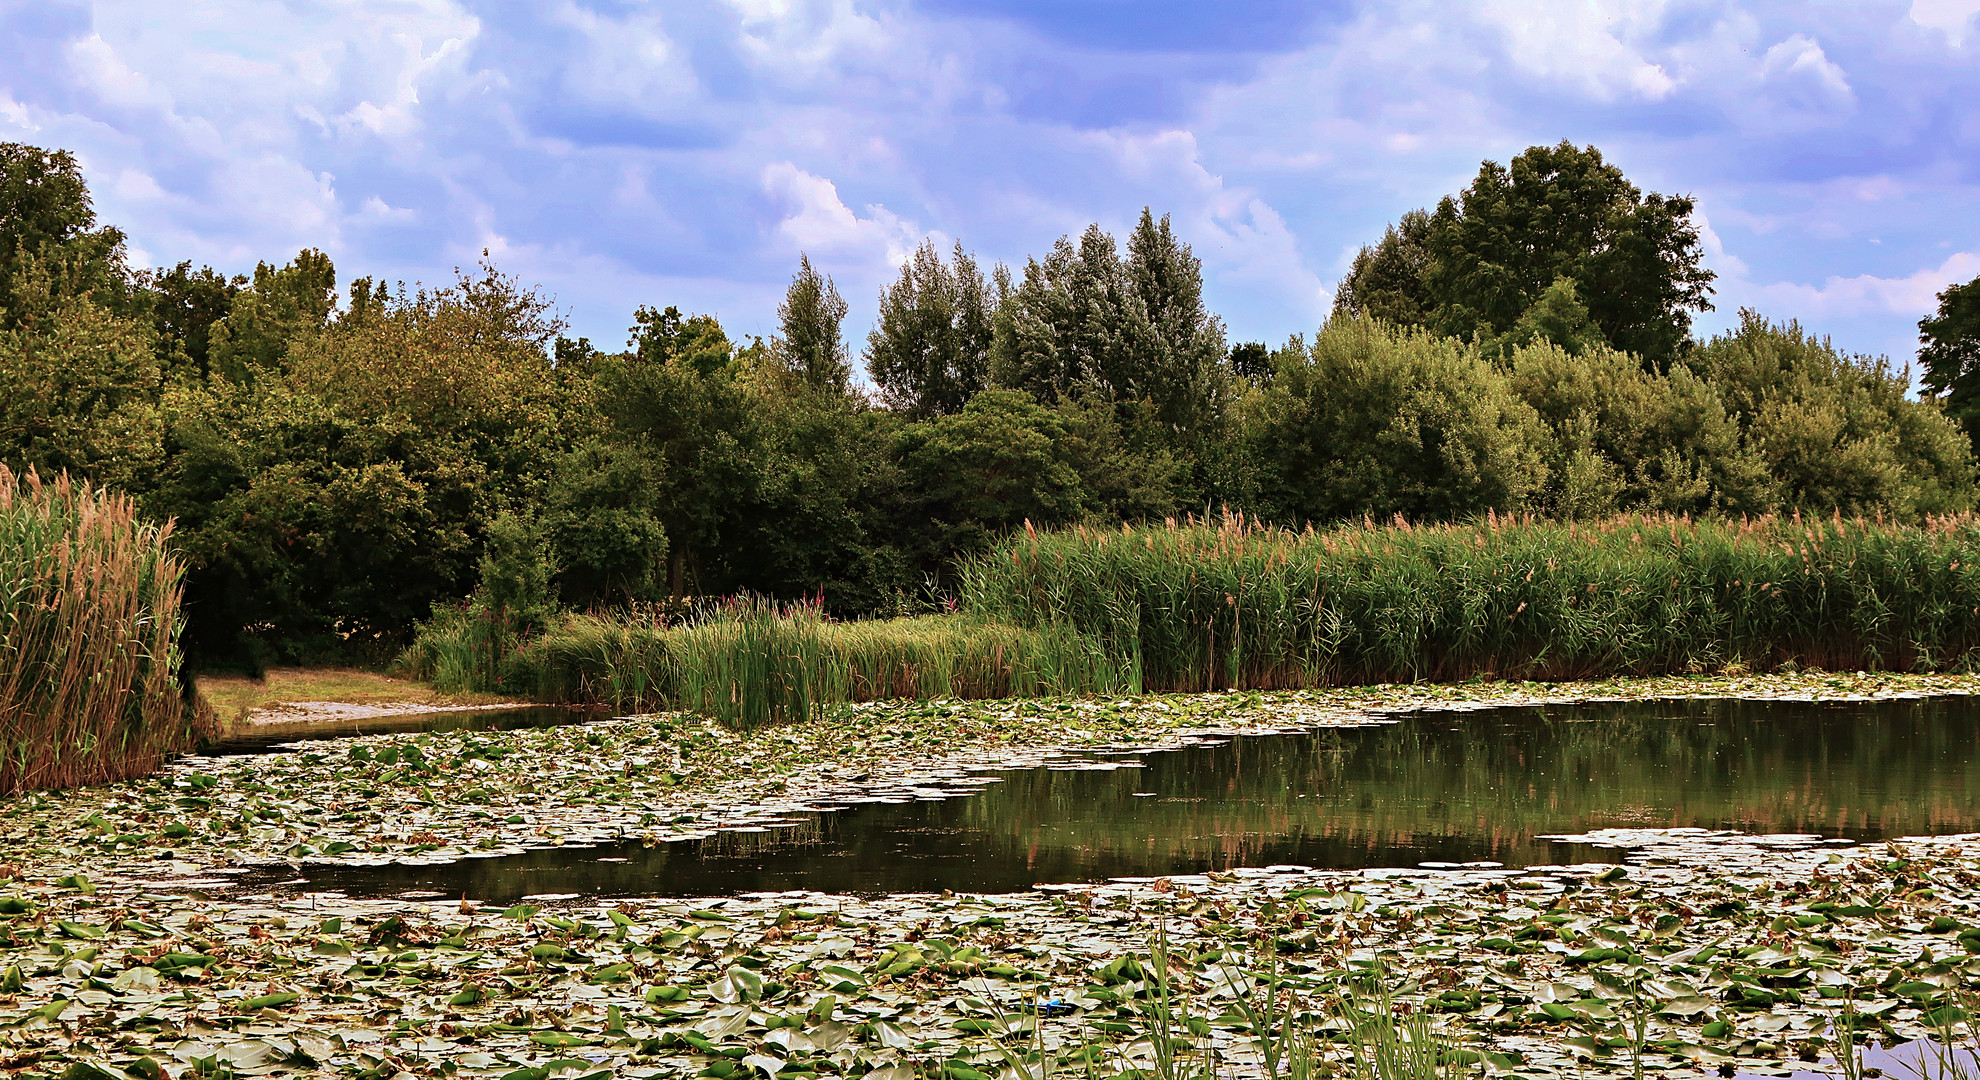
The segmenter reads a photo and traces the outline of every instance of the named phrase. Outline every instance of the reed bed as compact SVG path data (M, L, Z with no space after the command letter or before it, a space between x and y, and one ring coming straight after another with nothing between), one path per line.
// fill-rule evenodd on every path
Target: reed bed
M1493 676L1544 679L1802 667L1842 670L1943 670L1968 668L1980 639L1980 519L1964 514L1901 527L1863 519L1779 517L1723 522L1639 515L1583 524L1490 516L1470 524L1419 526L1404 521L1295 532L1228 516L1139 528L1039 531L1028 527L998 550L960 566L960 609L977 619L1033 628L1056 627L1095 639L1140 691L1262 689Z
M486 638L472 612L449 613L427 625L401 663L415 677L430 678L441 692L496 691L552 701L597 701L619 708L676 708L697 711L743 727L802 718L824 703L889 699L990 698L1124 692L1135 682L1095 640L1060 626L1024 628L952 615L851 622L832 621L807 604L783 605L755 597L717 604L681 621L638 609L611 614L564 614L524 640L492 669L485 661Z
M141 521L130 499L61 477L18 476L0 465L0 660L0 793L101 783L149 773L214 729L213 712L181 691L178 644L183 566L166 548L171 527Z

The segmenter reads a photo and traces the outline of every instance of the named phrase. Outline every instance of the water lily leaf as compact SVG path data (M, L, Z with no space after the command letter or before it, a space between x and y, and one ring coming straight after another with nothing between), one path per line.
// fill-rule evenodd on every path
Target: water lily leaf
M251 1012L269 1008L278 1008L293 1004L300 999L300 994L295 992L280 992L263 995L243 1001L239 1006L241 1010Z
M567 1032L547 1031L539 1031L531 1034L528 1039L535 1044L556 1049L567 1049L572 1047L596 1045L603 1040L575 1035Z
M486 991L478 985L469 985L450 997L447 1002L450 1006L460 1007L479 1004L487 999Z
M88 878L80 874L71 874L57 880L55 884L60 888L73 890L85 894L95 894L96 886L91 883Z

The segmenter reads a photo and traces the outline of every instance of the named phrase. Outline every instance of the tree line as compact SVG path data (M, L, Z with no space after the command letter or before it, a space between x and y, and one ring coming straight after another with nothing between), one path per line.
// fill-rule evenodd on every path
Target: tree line
M1635 509L1732 516L1787 511L1914 518L1971 509L1976 491L1973 444L1959 426L1980 413L1980 282L1951 289L1923 328L1926 398L1907 398L1907 373L1748 311L1735 331L1698 341L1689 325L1711 298L1689 199L1642 193L1594 149L1561 144L1485 165L1466 190L1403 219L1355 259L1325 326L1279 345L1232 341L1203 301L1200 263L1167 220L1146 210L1124 240L1095 225L1014 270L923 243L879 296L879 318L856 356L841 330L848 306L833 281L802 257L769 340L734 338L713 316L642 305L617 349L569 337L548 298L486 263L433 287L340 277L330 258L314 249L236 277L206 267L130 268L121 231L96 219L79 165L67 152L0 143L0 462L47 473L65 470L131 493L147 516L176 519L175 541L187 562L188 645L209 664L384 658L421 618L479 588L504 593L503 606L638 607L745 591L811 599L844 616L939 605L949 567L1018 525L1133 522L1225 507L1292 527L1350 519L1452 520L1496 510L1582 518Z

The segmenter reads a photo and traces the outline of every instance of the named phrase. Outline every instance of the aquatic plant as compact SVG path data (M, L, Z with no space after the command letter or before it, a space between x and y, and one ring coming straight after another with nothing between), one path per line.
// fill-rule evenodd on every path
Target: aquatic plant
M1467 524L1423 526L1404 521L1295 532L1227 516L1119 529L1028 530L959 569L961 609L980 618L1029 627L1064 627L1093 638L1147 691L1277 688L1490 676L1544 679L1805 667L1835 670L1963 670L1980 638L1980 518L1961 515L1905 527L1861 519L1777 517L1721 522L1641 515L1580 524L1491 515Z
M20 477L0 464L0 647L0 793L100 783L153 771L171 755L184 751L213 726L212 711L184 692L178 677L181 563L166 548L171 525L154 525L139 519L129 498L60 476L45 481L32 471Z

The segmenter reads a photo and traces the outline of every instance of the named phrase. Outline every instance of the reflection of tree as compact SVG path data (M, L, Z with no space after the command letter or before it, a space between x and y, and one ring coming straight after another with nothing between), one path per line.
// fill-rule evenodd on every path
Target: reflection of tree
M1174 873L1281 862L1328 866L1406 865L1422 859L1549 861L1565 854L1534 836L1614 826L1695 826L1850 835L1859 838L1980 830L1980 773L1971 705L1937 700L1840 706L1724 702L1619 704L1431 715L1387 727L1232 740L1228 745L1140 757L1144 768L1083 772L1018 771L974 797L896 805L865 804L760 833L725 833L683 844L549 850L438 867L391 867L315 875L322 885L371 892L424 888L504 900L532 892L697 896L804 888L829 892L1010 891L1041 882Z
M1311 840L1381 849L1465 839L1483 851L1508 853L1531 844L1533 835L1624 825L1729 827L1762 832L1816 832L1864 837L1980 829L1973 796L1980 788L1969 705L1951 702L1906 702L1847 706L1699 702L1504 710L1453 718L1433 715L1401 725L1307 736L1240 739L1224 748L1145 757L1147 768L1116 773L1032 773L1010 778L990 797L957 805L970 825L1022 845L1074 844L1095 853L1161 854L1216 863Z

